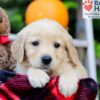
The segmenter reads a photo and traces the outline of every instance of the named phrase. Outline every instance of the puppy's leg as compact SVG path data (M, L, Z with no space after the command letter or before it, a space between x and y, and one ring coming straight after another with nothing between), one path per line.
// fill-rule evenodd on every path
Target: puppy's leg
M78 81L79 81L78 77L73 68L70 67L69 69L66 65L67 71L66 69L60 74L58 87L61 93L66 97L66 96L70 96L76 92L78 87Z
M39 88L43 87L48 83L50 78L49 77L43 70L39 69L33 69L32 67L28 69L27 73L29 81L32 87L36 88L39 87Z

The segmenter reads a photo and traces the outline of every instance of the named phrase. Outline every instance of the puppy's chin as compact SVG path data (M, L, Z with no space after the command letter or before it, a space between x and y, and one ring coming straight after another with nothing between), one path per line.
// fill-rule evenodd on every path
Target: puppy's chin
M52 70L49 66L49 68L41 68L41 70L42 70L48 74L50 76L51 76L55 75L53 69Z
M43 70L45 72L50 76L51 74L50 75L51 71L50 66L48 69L48 66L43 66L45 67L41 66L43 67L37 68Z
M51 65L45 65L41 64L39 65L38 63L38 66L32 63L31 62L31 66L35 69L40 69L47 73L49 76L49 74L52 75L50 73L52 72L52 68Z
M42 66L40 69L47 73L50 71L50 67L49 69L48 66Z
M47 73L49 72L49 69L40 69Z

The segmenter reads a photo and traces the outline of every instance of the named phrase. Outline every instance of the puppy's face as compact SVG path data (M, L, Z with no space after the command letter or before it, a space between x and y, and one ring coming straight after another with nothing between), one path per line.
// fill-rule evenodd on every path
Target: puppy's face
M25 51L27 58L29 62L32 66L32 67L42 69L46 71L49 71L50 69L52 70L59 66L66 60L68 60L67 53L65 49L65 46L63 38L61 38L61 37L58 33L48 32L41 32L39 33L37 32L33 34L31 32L30 34L27 38L25 44Z
M21 31L19 33L16 39L13 43L11 49L12 53L14 57L18 63L22 63L25 59L26 58L31 65L32 67L42 69L46 71L56 69L58 67L62 66L62 64L65 64L70 61L74 66L77 66L79 64L79 60L78 57L77 52L73 45L71 36L68 34L67 30L66 30L59 24L51 20L47 20L43 19L45 20L41 20L34 22L26 27Z

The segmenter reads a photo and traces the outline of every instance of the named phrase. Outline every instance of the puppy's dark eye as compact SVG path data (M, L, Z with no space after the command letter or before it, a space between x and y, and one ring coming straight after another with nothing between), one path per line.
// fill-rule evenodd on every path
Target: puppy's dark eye
M57 48L61 47L60 46L60 44L58 43L54 43L54 47Z
M39 45L39 41L34 41L33 40L32 45L37 46Z

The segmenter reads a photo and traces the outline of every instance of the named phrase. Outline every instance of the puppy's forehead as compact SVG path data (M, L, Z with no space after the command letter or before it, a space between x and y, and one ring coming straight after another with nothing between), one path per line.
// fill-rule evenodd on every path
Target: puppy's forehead
M27 38L28 42L30 41L30 42L38 40L40 41L49 42L58 42L62 43L63 39L56 33L54 31L54 33L47 31L49 32L44 32L40 31L42 32L31 33L29 36L29 38Z
M61 33L60 32L55 30L56 29L48 28L50 29L47 28L43 29L44 27L43 28L39 28L34 30L34 28L32 32L31 30L29 33L30 38L32 36L39 37L43 36L44 37L60 37L61 35Z
M52 37L64 38L66 34L67 36L68 34L68 32L58 23L52 20L44 19L40 20L39 20L35 22L34 22L27 26L22 30L24 34L25 33L28 34L29 37L39 36L38 37L40 36L41 37L51 37L54 38Z

